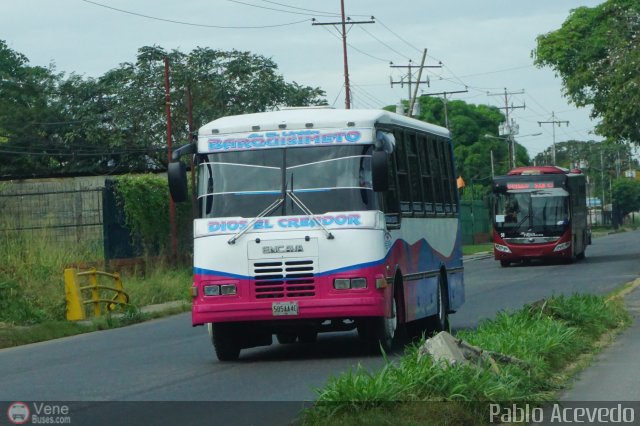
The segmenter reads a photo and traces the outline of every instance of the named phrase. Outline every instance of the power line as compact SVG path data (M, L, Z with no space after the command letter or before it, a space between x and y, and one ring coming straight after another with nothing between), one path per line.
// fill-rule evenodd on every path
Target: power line
M293 6L286 4L268 0L261 0L264 2L274 4L280 6L287 7L293 9L305 11L312 13L316 15L319 14L323 14L327 16L340 16L340 14L333 12L327 12L304 8ZM368 15L350 15L353 16L370 16Z
M459 78L463 78L479 76L493 74L505 72L522 69L536 67L533 65L524 65L522 66L514 67L497 70L471 74L463 75Z
M388 63L391 61L388 59L382 58L374 56L360 49L349 43L347 43L347 46L356 51L362 54L371 58L382 62ZM325 27L321 27L326 31L333 36L339 40L341 39L339 35L334 33L329 29Z
M360 29L369 35L381 44L386 47L390 50L397 54L401 56L406 56L404 55L393 48L375 36L370 32L363 27L360 28ZM406 58L410 60L412 58Z
M237 0L226 0L229 2L243 5L256 8L274 11L285 13L300 15L310 16L314 16L314 14L298 12L291 11L280 9L263 6L258 5ZM330 17L334 17L337 15L334 13L325 15ZM285 7L291 7L290 5ZM324 14L322 11L320 14Z
M0 149L0 153L19 155L46 156L83 157L100 157L120 155L133 154L161 152L166 151L166 148L149 148L151 149L130 151L126 150L111 152L97 152L93 153L85 152L45 152L39 151L17 150L10 150Z
M393 31L387 26L378 18L377 17L377 22L379 23L386 29L399 39L410 47L416 50L417 52L422 53L422 50L413 45L403 38Z
M123 13L148 19L170 23L198 27L225 29L259 29L279 27L294 25L310 21L308 19L288 23L258 26L225 26L206 24L201 24L188 22L169 19L161 18L117 8L100 3L89 0L80 0L80 1L97 6Z

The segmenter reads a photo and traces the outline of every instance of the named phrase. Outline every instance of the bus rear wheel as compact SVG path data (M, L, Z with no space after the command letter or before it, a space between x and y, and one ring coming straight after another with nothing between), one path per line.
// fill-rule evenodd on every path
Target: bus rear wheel
M447 331L449 328L449 322L448 315L449 307L448 294L446 286L446 280L444 279L442 274L439 275L437 287L437 310L435 315L430 318L428 331L432 333L443 331Z
M218 324L212 324L212 333L211 338L217 357L221 361L233 361L238 360L241 348L234 335L234 328L229 324L222 323Z

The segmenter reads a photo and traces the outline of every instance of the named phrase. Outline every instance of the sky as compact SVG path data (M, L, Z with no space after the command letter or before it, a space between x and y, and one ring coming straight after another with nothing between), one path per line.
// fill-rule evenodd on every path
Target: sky
M417 94L468 91L447 95L448 99L505 108L505 90L510 117L520 126L517 141L527 149L531 158L553 145L553 125L539 122L557 120L569 123L555 126L555 143L567 140L602 140L592 132L596 122L589 118L590 108L575 108L562 95L561 79L550 69L534 67L531 55L537 36L560 28L572 9L583 6L593 7L603 2L594 0L451 0L444 2L440 0L344 0L345 15L358 22L372 20L376 23L347 25L347 53L353 108L380 108L409 98L409 87L398 82L409 78L407 64L414 65L412 81L416 80L424 49L427 53L426 65ZM294 0L94 0L0 0L0 37L12 49L25 55L33 66L54 64L57 71L95 78L125 62L134 62L139 47L154 45L187 53L198 46L212 49L249 51L272 59L286 81L325 89L328 103L337 108L345 107L343 48L339 29L331 25L312 25L312 18L317 23L340 22L341 0L310 1Z

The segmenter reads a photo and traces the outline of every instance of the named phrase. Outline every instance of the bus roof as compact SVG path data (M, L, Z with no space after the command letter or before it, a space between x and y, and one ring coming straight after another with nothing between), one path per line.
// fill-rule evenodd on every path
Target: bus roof
M533 176L537 175L558 174L579 174L583 173L580 170L576 169L569 170L561 167L555 166L524 166L522 167L518 167L508 172L507 175L511 176L516 175L526 175Z
M370 109L335 109L327 107L305 107L286 109L276 111L221 117L202 126L199 130L199 135L205 137L214 134L244 133L258 131L276 131L286 129L340 128L357 127L373 127L377 124L398 125L428 132L449 138L450 132L445 128L384 110Z

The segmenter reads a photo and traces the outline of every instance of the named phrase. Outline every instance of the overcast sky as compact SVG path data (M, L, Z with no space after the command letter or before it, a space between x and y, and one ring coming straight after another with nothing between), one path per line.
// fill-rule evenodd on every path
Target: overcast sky
M593 7L602 2L595 0L437 0L344 0L346 15L357 21L366 21L374 15L376 23L348 26L348 56L354 108L379 108L408 98L408 87L389 83L407 78L407 68L390 68L390 61L397 65L420 64L423 49L428 48L427 66L442 64L442 68L428 68L422 76L431 83L420 85L420 93L450 92L468 89L467 93L449 95L449 99L460 99L472 103L505 107L504 91L525 93L509 95L509 106L527 106L510 111L520 128L519 142L526 147L531 157L553 144L551 124L538 125L538 121L550 121L554 111L557 120L569 121L569 126L556 127L556 141L601 139L591 133L595 123L589 117L589 110L570 105L562 95L561 80L550 70L533 67L531 55L537 36L559 28L572 9L582 6ZM340 0L311 1L293 0L182 0L178 1L138 0L2 0L0 19L0 38L6 41L10 48L27 56L31 64L45 66L53 62L58 71L96 77L124 62L133 62L138 48L149 45L158 45L168 50L176 48L186 53L198 46L216 49L249 51L273 59L286 81L324 88L329 103L340 109L345 106L342 42L334 26L312 26L311 18L320 23L340 21ZM524 136L542 131L542 136Z

